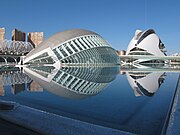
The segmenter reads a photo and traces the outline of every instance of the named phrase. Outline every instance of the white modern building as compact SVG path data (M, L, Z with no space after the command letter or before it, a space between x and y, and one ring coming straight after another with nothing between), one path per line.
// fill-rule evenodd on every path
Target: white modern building
M134 92L135 96L144 96L142 95L149 96L153 96L155 92L159 89L161 85L164 81L165 77L165 73L163 72L150 72L152 73L146 72L128 72L126 73L127 79Z
M24 72L32 79L36 82L43 88L48 91L56 95L63 97L74 99L80 99L95 95L99 93L103 89L112 81L115 79L117 74L118 74L119 70L118 66L112 67L91 67L93 68L79 66L75 67L67 66L69 67L61 67L61 69L56 69L55 67L51 66L32 66L28 67L24 67Z
M149 57L149 59L146 58L145 60L143 57L146 56L152 56L161 57L166 56L164 48L165 48L164 44L162 43L160 39L157 35L153 29L149 29L145 31L137 30L136 31L134 37L132 39L129 44L126 52L126 56L132 56L132 57L128 57L130 58L125 62L134 63L162 63L163 61L164 60L156 59L152 59ZM133 58L133 57L138 55L142 57L142 58L139 59Z
M119 64L120 60L115 50L110 46L106 40L105 40L99 35L91 31L79 29L71 29L73 30L69 30L62 32L60 32L52 36L43 42L36 48L31 51L25 58L23 63L26 64L52 64L56 66L69 65L81 66L82 65L112 65Z

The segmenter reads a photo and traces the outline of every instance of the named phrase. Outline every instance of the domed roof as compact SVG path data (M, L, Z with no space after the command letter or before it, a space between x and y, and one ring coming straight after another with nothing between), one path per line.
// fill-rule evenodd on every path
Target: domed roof
M100 36L94 32L88 30L78 29L70 29L72 30L68 30L61 32L55 34L44 41L29 53L28 54L26 57L27 58L28 56L32 56L31 55L36 53L49 47L51 48L55 47L55 46L60 44L73 38L85 35L96 35Z

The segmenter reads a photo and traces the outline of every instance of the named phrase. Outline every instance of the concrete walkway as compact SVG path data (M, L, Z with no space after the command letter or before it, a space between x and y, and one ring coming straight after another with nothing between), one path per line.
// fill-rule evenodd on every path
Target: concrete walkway
M37 133L36 133L30 130L24 128L15 124L9 122L2 119L0 119L0 135L42 135Z
M42 111L25 106L14 103L13 102L14 107L12 110L8 108L7 110L0 110L0 118L2 118L6 120L19 125L28 129L30 129L41 134L46 135L94 135L131 135L133 134L129 133L113 129L100 126L76 120L64 117L50 113Z

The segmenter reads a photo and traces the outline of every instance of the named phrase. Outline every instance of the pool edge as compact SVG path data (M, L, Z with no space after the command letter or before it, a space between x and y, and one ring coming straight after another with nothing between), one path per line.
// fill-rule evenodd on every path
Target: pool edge
M165 132L164 133L164 134L169 135L179 135L180 131L180 73L178 79L178 80L176 88L176 90L173 101L170 114L169 117L167 128Z
M72 135L78 135L80 134L95 135L134 135L131 133L101 126L81 121L70 118L65 117L51 113L50 113L19 104L14 102L14 108L11 110L0 110L0 118L1 118L8 121L18 125L36 132L45 135L57 135L61 134Z

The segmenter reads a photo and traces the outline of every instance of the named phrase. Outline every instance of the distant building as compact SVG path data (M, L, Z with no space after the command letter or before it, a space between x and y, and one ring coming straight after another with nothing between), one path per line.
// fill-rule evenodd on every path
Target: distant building
M28 42L29 42L33 45L35 46L33 47L37 47L43 40L43 32L32 32L28 33Z
M170 64L180 64L180 60L178 59L173 59L175 60L170 60ZM180 56L180 54L176 53L171 56Z
M19 41L26 41L26 33L16 29L15 28L12 32L12 40Z
M0 40L4 40L5 38L5 28L0 28Z
M121 51L117 51L118 55L123 56L121 55L126 55L126 51L124 50L119 50Z
M180 54L176 53L174 54L171 55L173 56L180 56Z

